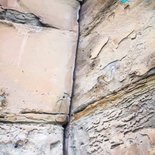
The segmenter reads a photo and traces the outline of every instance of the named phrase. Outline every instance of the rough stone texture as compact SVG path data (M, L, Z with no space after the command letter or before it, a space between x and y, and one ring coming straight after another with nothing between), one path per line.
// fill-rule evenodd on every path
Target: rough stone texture
M78 50L74 94L72 101L73 105L70 106L70 101L72 88L72 83L75 55L78 38L78 18L79 2L75 0L0 0L0 73L0 155L63 155L155 155L155 43L155 0L134 0L123 4L118 0L84 0L81 10L81 21L79 49ZM69 124L64 131L62 124L65 124L69 120ZM71 120L67 116L71 106Z
M64 128L61 126L67 123L70 104L70 99L72 91L73 73L76 49L78 37L78 22L79 2L75 0L0 0L0 155L63 155Z
M120 1L108 0L104 1L100 0L85 0L81 10L81 33L78 52L75 83L72 111L72 119L66 136L68 145L68 154L73 155L155 155L155 141L154 137L155 133L155 0L134 0L122 5Z
M37 0L22 0L18 1L14 0L9 0L7 1L0 1L1 6L0 15L0 70L1 71L0 78L0 95L1 99L0 112L1 117L0 120L12 122L55 122L66 123L68 115L70 103L70 99L72 88L72 80L78 35L78 22L77 24L79 4L76 0L70 0L66 2L63 0L58 1L54 0L47 0L43 1Z
M104 155L154 155L155 151L155 141L154 137L155 133L155 75L151 75L131 86L122 91L112 95L106 98L91 106L87 110L82 111L74 116L70 128L69 151L69 155L99 155L97 154Z
M154 0L135 0L123 5L120 2L114 3L114 0L101 1L97 0L94 1L88 0L82 5L81 22L81 34L79 46L77 61L75 86L73 102L73 112L76 112L84 108L88 105L115 91L115 92L129 84L135 81L141 76L145 75L151 68L155 67L155 32L154 28L155 24L155 9L154 11L155 4Z
M62 147L63 141L63 128L59 126L51 125L36 125L28 124L30 125L12 124L2 124L1 122L0 127L0 155L48 155L63 155L63 145Z

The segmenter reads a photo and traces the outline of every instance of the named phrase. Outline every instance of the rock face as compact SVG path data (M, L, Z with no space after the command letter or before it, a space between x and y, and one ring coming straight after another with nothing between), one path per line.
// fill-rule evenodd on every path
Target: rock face
M58 29L64 30L77 31L77 18L79 6L79 3L75 0L67 0L69 1L62 0L56 1L58 0L44 0L46 1L38 0L0 0L0 4L4 9L8 9L15 10L21 13L30 13L37 16L42 23L46 24L51 27L54 27Z
M1 115L2 115L1 120L17 122L26 121L54 122L56 121L62 123L66 121L66 116L69 111L70 99L72 88L72 80L75 56L78 34L78 21L77 23L78 16L79 4L76 0L71 0L66 3L64 0L59 1L53 0L47 0L43 2L39 0L28 1L28 0L10 0L6 1L0 1L1 6L0 19L0 44L1 42L0 51L0 68L1 72L0 76L1 92L2 103L0 107ZM59 13L58 10L62 10Z
M75 0L43 0L0 0L0 81L0 155L52 155L63 155L63 141L64 130L62 125L67 123L68 117L71 93L72 93L73 73L78 34L78 22L79 2Z
M136 0L125 3L121 3L121 1L108 0L104 1L100 0L85 0L81 8L80 35L81 33L78 51L75 82L74 93L72 107L72 115L69 132L70 136L68 140L68 155L99 155L151 155L155 154L155 141L154 137L155 133L155 64L155 4L154 0Z
M140 155L142 154L147 155L154 154L155 146L154 148L155 140L154 138L155 130L155 77L151 76L150 77L140 81L135 84L131 87L128 87L117 94L108 96L108 97L99 101L89 109L83 111L79 114L75 114L75 118L71 124L71 128L70 147L75 149L71 149L69 154L73 154L76 152L77 155L83 154L84 155L90 154L95 155L100 154L125 155L123 154L134 155Z
M0 0L0 155L106 155L155 155L155 0L51 0Z
M113 0L101 1L95 1L97 2L87 0L83 5L81 12L81 35L78 54L76 75L74 100L73 109L75 112L85 107L89 104L123 88L124 87L136 81L141 77L146 74L149 70L155 66L154 62L155 58L154 47L155 49L154 39L155 41L155 35L154 27L155 23L154 10L154 1L146 1L136 0L135 2L131 2L125 5L124 5L119 2L115 4ZM94 4L97 8L93 8Z

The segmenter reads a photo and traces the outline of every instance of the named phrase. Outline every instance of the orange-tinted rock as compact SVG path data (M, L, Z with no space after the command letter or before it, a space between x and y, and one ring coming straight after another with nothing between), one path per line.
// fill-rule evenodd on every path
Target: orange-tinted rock
M20 155L18 154L27 155L49 155L53 154L59 155L63 155L63 144L62 146L63 140L63 129L62 127L49 124L40 125L34 124L4 124L0 123L1 128L0 129L0 134L1 132L0 139L0 154L3 155Z

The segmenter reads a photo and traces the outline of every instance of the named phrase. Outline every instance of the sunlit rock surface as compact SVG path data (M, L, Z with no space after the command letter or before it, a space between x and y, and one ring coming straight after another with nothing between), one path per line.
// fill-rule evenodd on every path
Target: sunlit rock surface
M0 0L0 155L63 155L64 128L61 126L67 123L72 90L74 63L78 37L78 22L79 2L75 0Z
M63 0L58 1L54 0L47 0L43 1L33 0L34 1L22 0L18 1L14 0L10 0L6 1L0 1L1 6L0 17L0 67L1 72L0 77L0 86L2 102L4 102L0 108L1 113L4 117L0 119L14 122L22 121L53 122L57 121L61 123L66 122L70 104L70 99L72 87L72 80L77 42L78 34L78 18L79 2L72 0L66 2Z

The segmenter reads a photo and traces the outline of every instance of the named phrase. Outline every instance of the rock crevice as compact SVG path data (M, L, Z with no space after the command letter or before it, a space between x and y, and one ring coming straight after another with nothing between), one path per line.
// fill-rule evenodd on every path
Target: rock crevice
M24 13L14 10L8 9L6 9L0 12L0 20L4 20L9 21L16 23L25 24L33 26L46 27L48 27L55 28L47 24L41 22L39 18L33 14L31 13Z

